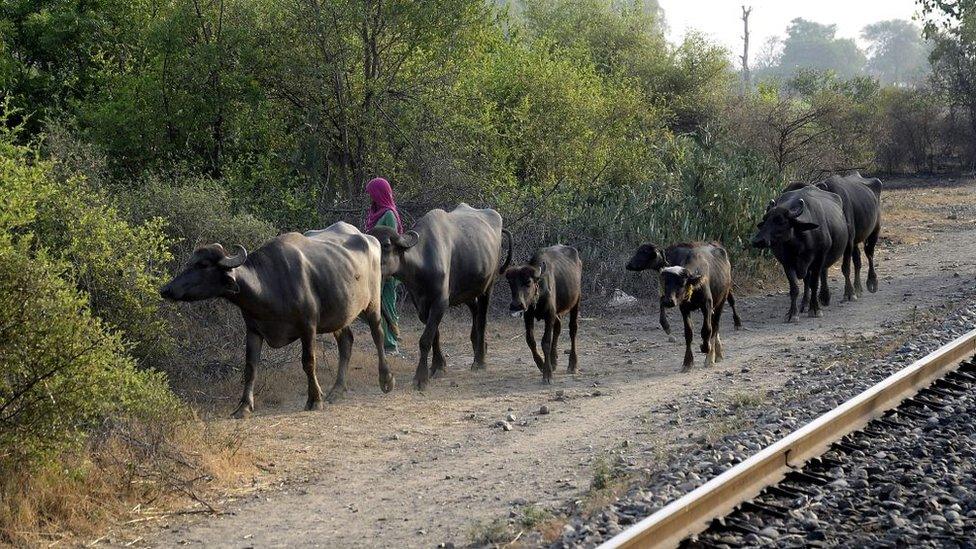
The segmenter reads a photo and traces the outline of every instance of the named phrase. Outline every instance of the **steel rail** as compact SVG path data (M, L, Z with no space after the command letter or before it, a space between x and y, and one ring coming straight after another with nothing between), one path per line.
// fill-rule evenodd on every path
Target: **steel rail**
M960 362L976 354L976 330L973 330L909 365L769 446L605 542L600 547L604 549L659 547L676 547L685 538L705 530L713 519L726 515L742 503L755 497L766 487L777 483L790 471L801 468L806 461L823 453L831 444L868 423L959 366Z

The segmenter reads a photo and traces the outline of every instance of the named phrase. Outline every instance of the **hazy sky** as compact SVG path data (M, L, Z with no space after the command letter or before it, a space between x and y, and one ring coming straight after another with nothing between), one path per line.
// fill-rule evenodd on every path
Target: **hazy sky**
M742 33L741 8L743 4L753 7L750 23L750 58L754 60L769 36L778 35L782 37L789 22L796 17L800 17L822 23L838 24L838 36L858 39L862 28L866 25L880 20L900 18L910 20L916 11L916 0L659 0L660 5L664 9L669 27L669 36L672 41L679 41L690 28L702 31L738 55L742 47L741 37Z

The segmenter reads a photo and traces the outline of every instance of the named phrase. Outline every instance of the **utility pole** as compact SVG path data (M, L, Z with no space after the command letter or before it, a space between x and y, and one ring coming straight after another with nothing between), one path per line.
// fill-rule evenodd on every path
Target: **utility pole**
M742 19L744 27L743 44L743 53L741 57L742 67L742 95L745 95L751 88L751 78L749 66L749 41L750 37L749 30L749 17L752 11L752 7L747 7L742 4Z

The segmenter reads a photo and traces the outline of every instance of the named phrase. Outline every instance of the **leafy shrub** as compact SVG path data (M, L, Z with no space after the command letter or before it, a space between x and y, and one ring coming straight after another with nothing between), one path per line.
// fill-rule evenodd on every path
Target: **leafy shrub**
M174 414L180 407L160 373L137 369L135 361L127 355L120 336L112 332L97 318L91 315L85 296L59 276L66 271L66 265L51 258L43 251L32 254L26 238L15 243L5 236L0 244L0 406L0 469L8 470L22 464L35 462L79 444L86 433L99 427L110 418L125 417L147 418Z
M183 179L178 176L168 177L158 174L149 174L136 190L129 191L125 199L131 216L136 222L149 223L156 218L163 221L162 228L171 243L174 257L178 263L184 261L196 246L213 242L220 242L227 246L240 243L251 250L277 233L273 225L248 213L237 212L229 191L218 181L197 177L190 177Z
M32 460L63 444L72 444L77 436L111 416L146 412L176 405L160 374L137 370L119 333L95 314L99 312L140 337L140 329L156 323L154 303L146 298L156 281L145 260L168 257L162 249L163 239L152 224L133 228L119 219L116 211L98 202L99 194L84 194L83 182L73 179L63 183L50 178L51 163L39 160L32 149L11 144L8 133L0 138L0 369L0 442L3 460Z
M129 225L104 194L50 161L42 160L34 147L14 145L14 132L0 131L0 479L0 543L35 544L37 532L88 532L101 518L132 508L131 501L152 498L159 506L162 496L174 493L190 494L200 479L212 479L227 468L223 461L236 451L211 437L171 391L164 373L141 367L129 351L153 344L150 327L161 325L155 288L169 255L159 221Z

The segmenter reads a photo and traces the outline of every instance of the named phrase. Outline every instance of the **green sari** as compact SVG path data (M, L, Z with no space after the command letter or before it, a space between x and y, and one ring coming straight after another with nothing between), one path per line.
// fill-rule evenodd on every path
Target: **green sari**
M395 333L397 333L398 315L396 305L396 289L399 281L392 277L382 282L381 303L383 311L383 324L385 335L385 341L384 346L386 351L396 351L398 347L399 342ZM397 224L396 219L392 211L388 211L377 221L376 226L384 226L397 229ZM393 329L387 323L387 317L394 324Z

